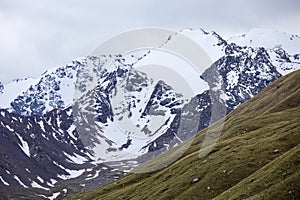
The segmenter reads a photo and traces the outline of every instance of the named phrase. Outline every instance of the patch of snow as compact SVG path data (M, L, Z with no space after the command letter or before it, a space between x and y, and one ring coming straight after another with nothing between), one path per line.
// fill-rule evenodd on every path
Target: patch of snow
M37 176L37 179L42 183L44 183L44 180L39 176Z
M77 138L73 133L76 128L76 126L72 124L67 131L72 138L76 140Z
M34 194L36 195L47 199L48 197L44 195L40 194Z
M4 185L9 186L9 182L8 184L0 175L0 179Z
M76 78L70 79L64 78L66 79L61 79L62 83L61 81L60 89L60 93L62 96L63 102L64 100L65 107L71 106L73 102L74 88L74 80L76 80Z
M59 164L55 161L52 161L53 163L54 164L60 168L63 169L65 169L65 167Z
M50 179L50 184L48 181L46 184L51 187L54 187L55 183L57 183L57 181L53 179Z
M70 174L71 175L57 175L57 177L62 179L65 180L75 178L79 176L83 173L84 173L85 170L84 169L80 170L74 170L66 169L64 170Z
M5 111L1 110L0 114L5 117Z
M46 132L44 127L44 123L43 120L40 120L38 123L43 131L44 132Z
M66 171L71 175L66 176L69 178L67 179L75 178L79 176L86 171L85 170L85 169L78 170L74 170L66 169Z
M49 200L55 200L60 194L60 192L55 192L57 193L53 193L52 196L48 196Z
M85 178L85 180L90 180L98 177L100 172L101 172L101 170L97 170L94 175L95 176Z
M68 153L64 152L63 151L64 155L66 155L71 162L78 164L82 164L88 161L87 158L86 158L75 153L72 153L75 155L66 154Z
M58 174L57 177L62 179L65 180L78 177L79 176L84 172L85 172L85 169L77 170L66 169L66 168L61 165L60 165L54 161L52 162L59 167L64 170L68 173L70 174L68 175L62 175Z
M227 75L228 87L230 87L226 89L233 89L238 83L239 78L239 74L238 73L234 71L230 71L230 73L229 71ZM220 87L219 89L221 89Z
M19 144L20 147L25 154L29 157L30 157L30 152L28 143L24 140L23 139L20 135L16 133L17 136L21 142L21 145Z
M58 182L54 179L50 179L52 185L53 183L53 185Z
M38 184L37 182L33 181L32 180L31 186L34 188L39 188L45 190L49 190L49 188L46 188Z
M14 175L14 179L17 180L18 183L25 188L28 188L28 186L27 186L20 180L18 176Z
M6 127L9 131L14 132L14 129L12 128L8 125L6 125Z

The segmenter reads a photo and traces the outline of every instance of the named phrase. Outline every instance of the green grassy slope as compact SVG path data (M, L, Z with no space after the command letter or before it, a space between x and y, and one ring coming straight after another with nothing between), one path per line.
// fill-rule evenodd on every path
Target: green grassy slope
M115 182L91 192L79 194L68 198L71 199L154 199L247 199L300 199L300 104L300 71L296 71L276 81L266 88L253 98L237 108L226 117L222 135L213 149L207 156L199 159L199 152L206 130L201 131L194 139L171 151L151 161L149 165L142 166L141 170L153 165L161 165L167 157L180 153L181 148L191 144L187 151L173 164L158 171L140 174L136 173L130 174ZM217 129L221 127L218 122L213 125L211 129ZM194 178L199 178L198 182L193 182Z

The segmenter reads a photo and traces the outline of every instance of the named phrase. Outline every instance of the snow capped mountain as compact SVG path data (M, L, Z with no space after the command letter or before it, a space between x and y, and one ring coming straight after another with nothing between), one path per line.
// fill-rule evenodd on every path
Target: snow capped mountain
M267 50L271 61L274 67L275 65L277 69L282 75L285 75L298 69L299 69L300 59L300 54L298 53L293 55L289 55L284 49L280 48L276 48L272 49L269 49Z
M169 85L162 81L156 82L145 74L137 70L133 67L146 58L151 58L151 51L135 55L115 55L112 64L104 69L104 65L111 56L104 55L100 58L94 57L87 57L79 61L75 61L64 67L54 68L45 72L38 80L31 79L19 80L5 86L0 97L3 98L2 107L25 116L36 115L42 115L54 109L63 109L73 105L73 96L76 90L83 92L92 89L89 93L74 103L81 106L75 108L80 111L78 121L86 121L86 124L77 124L77 129L80 129L79 133L88 131L91 124L98 126L96 133L100 131L100 136L90 134L87 138L83 133L82 137L83 143L94 151L97 146L100 160L110 161L123 158L123 154L128 158L130 153L135 157L147 152L146 146L156 145L156 149L169 146L168 142L158 145L154 142L169 130L177 119L185 119L181 114L183 107L189 103ZM289 51L298 49L291 46L291 41L297 41L299 37L276 32L264 31L256 29L243 36L233 37L227 41L215 32L207 32L202 29L196 30L187 29L181 32L201 46L209 55L216 62L202 74L199 84L208 84L212 89L199 93L199 102L206 102L205 105L209 107L211 95L216 94L218 99L226 103L227 113L243 102L256 94L270 83L279 77L299 68L299 56L289 54L277 44L289 47ZM85 65L89 62L94 65L93 71L97 70L95 77L91 77L91 72L86 71ZM199 130L209 125L209 119L201 120ZM232 42L242 43L249 40L257 41L246 46L240 46ZM89 80L97 80L95 88L88 88ZM269 46L276 43L272 49L258 46L260 40L264 40L260 43ZM189 99L190 103L195 106L200 106L199 113L203 106L194 104L195 99ZM173 127L173 136L180 142L181 138L177 137ZM266 39L271 35L277 37L276 41L272 39ZM196 121L195 114L190 121ZM13 93L14 88L18 88L17 93ZM190 132L188 127L182 132ZM212 114L206 114L208 118ZM182 120L180 124L186 124ZM83 129L78 127L83 125Z
M23 79L17 79L6 85L0 84L0 92L1 98L0 107L3 108L8 108L10 107L10 103L20 94L21 94L29 88L31 84L32 85L35 84L36 81L34 79L30 78L27 78Z
M74 85L78 68L85 66L85 59L84 59L74 61L70 64L63 67L55 68L46 71L40 78L36 79L28 78L23 80L19 79L1 87L0 88L0 99L1 97L0 107L5 108L24 115L29 115L36 114L41 115L55 108L64 108L73 104ZM262 46L266 49L272 63L282 75L295 70L298 68L300 56L299 51L300 40L298 36L269 30L258 29L254 29L245 35L233 37L226 41L221 36L214 32L207 32L202 29L196 30L187 29L182 31L183 34L198 43L208 54L214 61L216 61L226 54L226 49L229 49L228 45L233 42L237 44L237 46L243 46L245 45L254 49L258 48ZM132 65L143 57L134 55L133 59L130 57L126 57L126 61L128 65ZM147 56L151 58L151 53ZM248 41L255 41L255 43L251 42Z
M144 148L148 148L149 153L155 150L167 149L180 143L191 137L197 132L205 128L210 124L218 120L241 104L255 95L272 82L282 76L282 75L273 64L267 51L263 48L241 47L233 43L232 44L228 44L224 50L225 56L222 57L204 72L200 77L208 83L210 89L198 95L183 107L177 114L169 127L165 133L155 140L146 145ZM298 70L300 66L298 63L296 67Z
M210 32L206 32L206 31L202 29L196 30L191 29L187 29L182 31L183 34L193 40L201 46L213 61L216 61L224 55L224 48L226 47L227 43L227 41L225 40L219 35L215 32L214 31Z
M253 29L247 33L239 36L234 36L232 37L227 40L228 43L235 43L240 46L248 46L256 48L263 47L267 49L281 48L285 50L289 55L299 54L300 50L300 37L297 35L290 34L283 32L276 31L268 29L255 28Z
M141 151L145 145L162 134L168 127L176 114L182 106L184 101L182 95L178 94L168 85L162 81L155 82L145 74L125 65L121 62L117 67L108 69L100 69L98 84L96 88L79 99L76 103L75 110L78 110L75 116L77 123L78 130L82 135L83 144L94 153L95 157L103 161L110 161L134 158L146 152ZM92 59L96 59L88 57L87 60ZM90 133L86 134L87 129Z
M298 36L266 30L255 29L244 35L233 37L227 40L214 32L187 29L180 32L202 47L214 62L197 78L194 84L198 84L198 93L188 99L167 80L156 80L136 67L152 58L157 62L164 57L153 51L136 52L126 55L114 55L88 56L65 66L48 70L35 80L31 78L14 81L6 85L0 84L0 140L1 144L0 155L4 162L0 170L0 187L30 188L41 189L32 191L48 197L59 192L63 198L68 193L63 191L75 192L93 188L115 180L133 167L142 163L153 156L169 149L191 138L197 133L261 91L265 87L280 77L300 68L300 40ZM78 185L76 189L67 186L73 184Z
M72 63L63 67L54 68L47 71L43 73L41 77L35 80L31 78L30 79L18 80L4 86L4 91L1 97L1 108L8 108L14 112L27 116L32 115L42 115L51 110L56 109L62 109L72 105L73 100L74 86L74 82L76 79L76 73L79 67L83 66L83 61L73 61Z
M250 99L252 97L272 82L282 76L277 70L277 69L272 63L266 50L263 48L254 49L250 47L241 47L231 44L226 47L225 52L227 54L220 59L211 67L204 72L202 76L207 80L211 87L222 85L224 93L220 94L219 99L223 99L226 103L227 111L229 112L246 100ZM218 74L218 76L212 76L212 74Z
M135 55L116 55L112 64L106 69L102 68L109 58L104 55L100 58L92 57L85 58L80 61L75 61L64 67L54 68L45 72L38 80L31 79L19 80L5 86L1 95L4 99L2 107L25 116L36 115L42 115L54 109L64 109L68 106L73 105L73 95L76 87L80 91L86 91L89 80L98 79L95 90L75 103L85 107L79 108L81 121L87 121L86 125L77 123L77 129L80 129L79 133L87 131L90 127L91 121L83 118L95 118L94 126L98 126L97 132L101 132L100 136L91 134L87 137L82 134L83 143L92 150L97 146L100 160L107 160L122 159L122 155L128 157L131 152L134 158L154 148L146 150L146 146L156 145L156 149L163 148L169 146L168 142L158 145L155 141L165 134L171 134L167 132L178 119L185 119L181 114L183 107L189 103L182 98L180 94L174 91L172 87L161 81L155 82L145 74L137 70L133 67L145 58L151 58L151 51ZM205 84L210 86L210 93L206 90L200 94L198 102L206 102L205 105L209 107L211 95L218 93L217 98L224 102L228 112L243 102L256 94L270 83L279 77L299 68L299 56L289 54L277 44L281 41L282 46L288 46L291 51L291 37L296 41L298 37L276 32L264 31L256 29L245 35L231 38L227 41L215 32L207 32L202 29L196 30L187 29L181 32L200 45L209 55L212 59L216 60L215 64L206 70L201 77ZM272 39L268 41L264 38L262 44L270 45L276 43L275 48L270 49L258 46L261 35L269 39L269 35L277 36L277 40ZM98 69L96 77L88 77L92 74L83 68L89 61ZM229 43L235 40L240 43L250 40L257 41L251 46L252 42L247 46L240 46L234 43ZM202 118L200 130L208 126L210 120ZM183 140L176 136L173 126L173 135L179 143ZM195 105L193 99L188 102L200 109L203 105ZM196 121L195 116L200 117L194 114L188 121ZM14 87L18 87L17 93L12 92ZM192 132L186 127L182 132ZM212 114L205 114L208 118ZM132 125L127 129L128 123ZM181 125L187 122L181 121ZM83 125L84 129L78 128ZM18 82L23 87L19 87Z
M135 158L148 153L159 150L166 150L189 138L198 131L206 127L211 123L219 119L239 105L252 97L272 82L283 75L299 68L299 63L291 61L292 57L277 49L267 50L262 47L242 47L232 43L228 43L215 33L208 33L202 30L197 31L191 35L191 30L186 30L190 37L200 34L198 41L200 45L205 43L208 50L208 43L212 42L211 52L216 49L223 54L217 61L202 74L201 78L210 86L210 90L206 90L187 102L180 99L180 94L176 94L170 86L161 81L155 84L144 75L133 68L122 68L122 64L109 73L107 69L105 75L101 74L101 80L95 95L98 103L90 105L87 99L79 103L85 106L86 116L81 116L81 121L86 121L90 125L92 116L88 116L92 112L86 108L95 107L94 114L98 120L95 124L99 128L91 132L100 133L99 135L84 135L84 141L101 161L110 161ZM219 106L218 114L212 112L212 98L214 106L224 104L223 108ZM272 60L270 54L278 56ZM79 124L86 129L89 125ZM275 63L281 61L281 65ZM121 105L116 107L113 105Z
M226 41L229 43L234 43L240 46L246 46L250 47L257 48L263 47L268 52L271 61L274 66L276 66L278 71L283 75L289 73L298 69L300 61L299 59L300 55L300 37L296 35L276 31L267 29L261 29L255 28L249 32L240 36L233 36Z

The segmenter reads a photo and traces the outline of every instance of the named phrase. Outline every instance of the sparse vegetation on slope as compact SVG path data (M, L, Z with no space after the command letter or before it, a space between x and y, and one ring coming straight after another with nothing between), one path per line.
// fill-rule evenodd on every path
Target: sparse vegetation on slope
M83 193L68 198L71 199L154 199L247 199L300 199L300 193L300 151L300 71L296 71L276 81L266 88L253 98L237 108L226 117L222 135L213 149L207 156L199 159L198 153L207 130L202 131L191 141L191 145L178 161L159 171L148 173L136 173L130 174L115 182L88 193ZM160 163L166 157L179 152L181 147L177 148L151 161L150 165L141 166L141 169ZM217 122L212 127L217 129L221 124Z

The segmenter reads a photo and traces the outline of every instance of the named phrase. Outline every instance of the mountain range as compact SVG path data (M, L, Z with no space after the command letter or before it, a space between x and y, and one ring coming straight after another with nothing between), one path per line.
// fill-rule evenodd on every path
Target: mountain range
M300 195L299 185L300 181L299 177L300 125L300 86L299 82L300 74L299 70L275 81L250 100L242 104L226 116L224 127L219 121L212 125L211 129L216 130L222 128L223 133L211 152L206 157L200 157L203 142L208 129L201 130L192 141L187 141L174 149L164 153L134 170L143 170L165 163L165 159L181 153L182 148L190 142L188 149L176 162L158 171L145 173L132 173L111 184L101 187L96 190L72 196L66 199L80 199L84 200L93 199L195 199L215 199L219 200L236 199L299 199Z
M214 62L200 75L198 84L202 84L204 89L190 99L186 99L168 83L163 80L155 81L133 66L145 58L151 58L151 51L144 54L88 56L74 61L68 65L49 69L36 79L31 78L19 79L4 85L0 83L0 124L1 142L0 191L3 198L61 199L73 193L90 190L117 180L135 168L166 151L170 150L192 139L197 133L225 116L256 95L274 81L300 68L300 40L298 36L269 30L255 29L244 35L232 37L226 40L214 32L207 32L203 29L195 30L186 29L180 32L200 45ZM85 81L94 78L85 73L86 63L93 63L97 69L97 85L80 98L75 97L76 91L87 91ZM113 58L113 64L106 68L102 66L109 56ZM132 125L127 127L128 120Z

